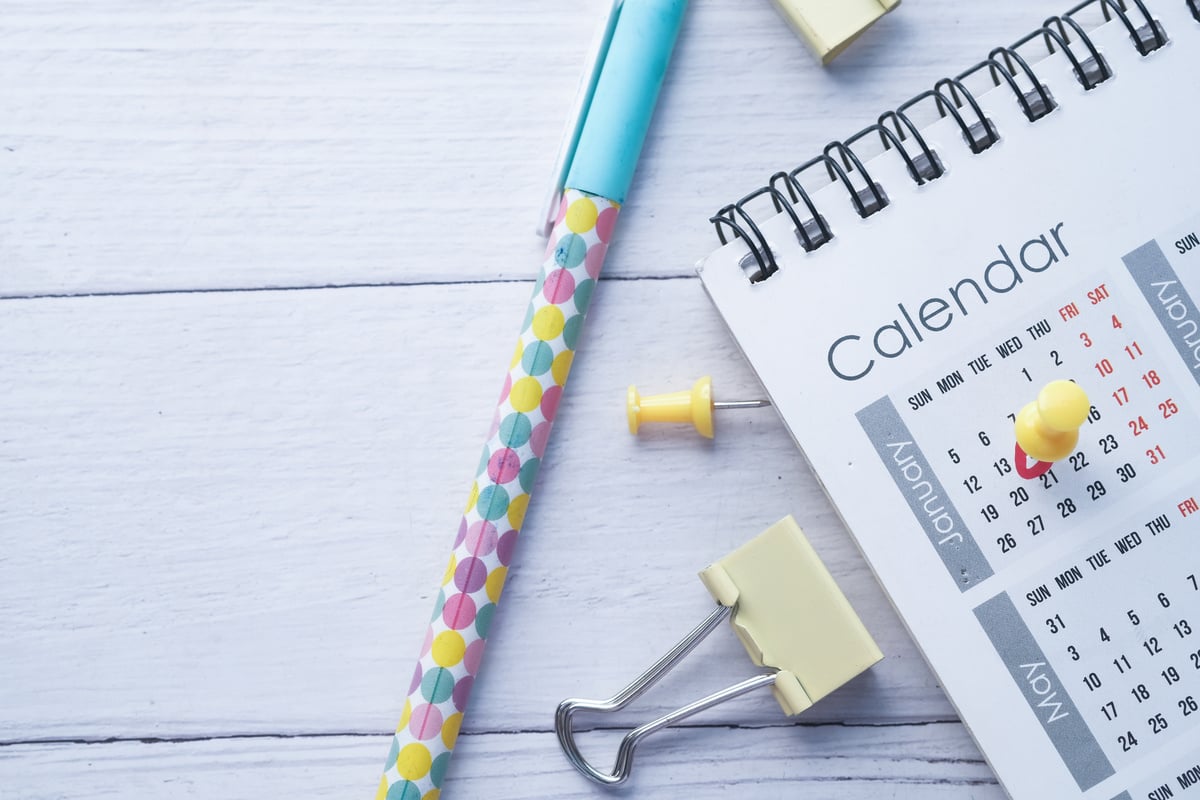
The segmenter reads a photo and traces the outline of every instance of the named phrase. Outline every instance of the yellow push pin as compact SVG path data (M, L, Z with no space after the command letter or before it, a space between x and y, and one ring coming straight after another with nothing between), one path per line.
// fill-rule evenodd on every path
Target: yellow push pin
M1018 446L1029 456L1043 462L1052 462L1060 460L1072 453L1078 441L1079 429L1086 420L1090 412L1090 403L1085 391L1072 381L1056 380L1048 384L1039 392L1036 400L1023 407L1016 417L1015 432Z
M714 409L756 408L769 406L771 402L764 400L715 402L712 398L711 377L705 376L696 381L692 389L642 398L632 384L627 391L627 415L630 432L636 435L642 423L668 422L673 423L691 423L700 434L708 438L713 438L714 433L712 413Z

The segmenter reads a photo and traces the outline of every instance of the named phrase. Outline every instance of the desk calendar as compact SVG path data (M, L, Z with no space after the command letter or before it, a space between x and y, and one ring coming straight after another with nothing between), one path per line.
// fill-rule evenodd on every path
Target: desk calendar
M1136 4L1085 4L882 118L881 122L725 209L714 219L728 243L700 265L703 283L852 534L1009 794L1018 800L1200 797L1200 306L1200 182L1195 135L1200 112L1193 76L1200 74L1200 9L1181 0L1160 0L1143 14ZM1029 457L1016 438L1014 421L1045 387L1061 380L1082 397L1076 440L1053 462ZM935 113L925 125L912 123L922 99ZM874 140L885 145L875 157L860 156ZM814 163L827 185L809 186Z

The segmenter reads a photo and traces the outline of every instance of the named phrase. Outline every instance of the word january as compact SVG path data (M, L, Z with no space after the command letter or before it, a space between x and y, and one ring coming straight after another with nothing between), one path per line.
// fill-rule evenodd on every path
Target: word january
M877 363L876 355L890 360L900 357L924 340L926 332L940 332L946 330L958 316L968 316L973 294L985 306L989 301L989 293L1003 296L1025 282L1023 273L1040 274L1070 255L1060 233L1065 223L1059 222L1046 233L1029 239L1018 248L1016 262L1002 244L996 245L1000 257L985 266L979 278L963 277L946 290L950 300L935 295L919 303L915 318L904 303L898 303L899 317L879 326L870 338L871 348L863 344L864 337L853 332L837 338L827 349L827 364L835 376L846 381L858 380L869 374Z

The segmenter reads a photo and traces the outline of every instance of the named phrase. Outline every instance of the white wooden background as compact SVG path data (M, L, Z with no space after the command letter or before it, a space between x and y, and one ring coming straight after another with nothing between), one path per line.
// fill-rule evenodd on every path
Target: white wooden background
M0 798L372 797L543 245L531 232L582 60L606 2L314 0L4 0L0 15ZM765 0L694 0L605 272L444 794L454 798L1003 798L1003 794L771 410L721 417L715 443L667 429L634 439L624 431L623 391L632 382L651 392L679 388L709 372L723 398L756 397L759 388L693 277L693 265L716 241L705 219L720 205L1040 23L1066 0L983 3L910 0L823 71ZM643 745L631 784L615 793L592 786L569 767L552 736L552 710L564 696L608 696L710 611L710 599L693 574L785 514L795 513L888 656L884 663L795 721L784 718L768 694L747 696ZM751 672L736 638L723 629L621 720L640 721ZM587 733L586 750L606 764L618 732Z

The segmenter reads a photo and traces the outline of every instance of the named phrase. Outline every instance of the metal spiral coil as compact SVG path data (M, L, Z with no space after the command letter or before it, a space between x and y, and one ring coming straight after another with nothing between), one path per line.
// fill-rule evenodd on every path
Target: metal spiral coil
M780 270L780 264L751 207L769 198L774 214L787 213L798 243L808 253L834 239L834 232L803 185L801 175L820 166L831 183L839 183L847 190L852 207L863 218L882 211L890 204L885 188L873 179L854 147L865 137L877 134L885 153L893 151L901 158L910 177L918 186L939 179L946 172L941 160L908 113L923 104L934 103L939 118L952 117L971 153L981 154L1001 139L999 131L965 83L979 73L986 73L994 86L1008 85L1025 117L1034 123L1056 110L1058 104L1020 51L1037 40L1050 57L1060 53L1068 60L1074 77L1087 92L1111 79L1113 72L1076 16L1096 6L1106 22L1119 19L1135 48L1143 58L1167 44L1167 33L1140 0L1085 0L1061 15L1052 17L1010 46L993 48L988 57L956 76L942 78L931 88L880 115L876 122L844 140L829 142L819 155L792 170L776 172L766 185L721 208L710 220L722 245L740 239L749 249L739 262L751 283L762 282ZM1200 0L1185 0L1194 17L1200 22Z

